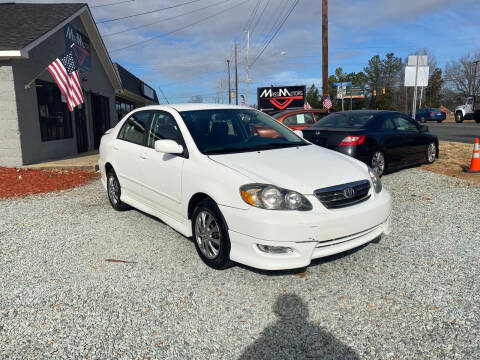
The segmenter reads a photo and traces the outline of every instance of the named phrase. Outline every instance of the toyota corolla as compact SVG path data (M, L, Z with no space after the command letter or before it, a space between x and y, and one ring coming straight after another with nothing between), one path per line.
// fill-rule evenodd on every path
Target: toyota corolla
M101 139L99 164L104 185L113 208L122 211L133 207L157 217L186 237L192 237L199 256L210 268L223 269L236 262L263 269L280 269L299 268L309 265L312 259L328 256L357 247L391 231L391 199L375 172L362 163L348 156L311 144L266 114L247 107L205 104L184 104L140 108L126 115L114 128L109 130Z

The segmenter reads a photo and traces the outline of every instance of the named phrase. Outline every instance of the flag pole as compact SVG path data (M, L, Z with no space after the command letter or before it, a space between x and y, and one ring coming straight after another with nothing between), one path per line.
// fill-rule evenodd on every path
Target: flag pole
M45 72L47 68L44 68L41 72L36 75L32 80L25 85L25 89L29 89L34 81L38 79L38 77L39 77Z
M48 66L47 66L40 72L29 82L25 85L25 89L29 89L34 81L38 79L38 77L39 77L47 70ZM76 44L72 43L70 47L71 49Z

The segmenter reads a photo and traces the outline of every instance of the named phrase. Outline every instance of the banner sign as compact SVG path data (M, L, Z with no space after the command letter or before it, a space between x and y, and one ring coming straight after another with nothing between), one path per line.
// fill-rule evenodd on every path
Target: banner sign
M258 108L264 111L274 111L292 109L303 109L305 105L306 89L306 85L300 86L267 87L257 88L257 100Z
M86 71L91 71L91 61L90 46L89 39L68 23L64 28L66 49L68 50L71 49L77 66L80 69Z

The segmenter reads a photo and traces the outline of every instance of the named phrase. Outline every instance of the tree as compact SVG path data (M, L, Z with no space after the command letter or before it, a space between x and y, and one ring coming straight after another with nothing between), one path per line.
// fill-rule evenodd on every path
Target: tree
M322 104L320 98L320 93L317 87L313 84L312 84L308 90L306 95L306 99L312 108L316 109L320 109L322 108Z
M446 65L445 72L445 81L448 82L448 86L460 93L465 97L474 94L478 94L480 87L480 82L478 79L480 72L480 64L477 64L477 79L474 78L475 74L475 65L473 61L480 60L480 51L477 51L476 54L470 53L465 55L458 61L453 60Z
M436 67L432 72L429 78L429 82L428 86L425 90L425 104L428 104L429 107L438 107L442 105L441 92L443 85L442 70Z
M203 103L203 97L199 95L194 95L196 96L192 96L189 102L192 103Z
M401 58L395 57L393 53L387 53L385 59L381 59L379 55L372 57L368 62L368 66L364 68L365 75L371 92L371 98L370 105L372 108L387 109L396 109L400 106L395 99L398 99L396 86L399 84L401 71L403 67ZM385 93L381 90L385 88ZM374 89L376 93L374 97Z

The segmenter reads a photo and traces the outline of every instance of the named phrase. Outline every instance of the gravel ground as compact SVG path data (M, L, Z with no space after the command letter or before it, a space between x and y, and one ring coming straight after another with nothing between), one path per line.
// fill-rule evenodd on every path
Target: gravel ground
M409 169L384 177L384 186L391 190L394 200L394 230L392 235L354 251L316 261L304 272L264 272L241 266L222 271L210 270L200 261L191 242L157 220L135 210L119 213L112 210L99 181L76 189L53 194L0 201L0 358L72 358L245 359L249 358L278 359L306 358L315 359L418 359L423 358L480 359L480 239L478 231L480 224L480 189L462 181L416 169ZM120 259L131 263L108 262L104 259Z

